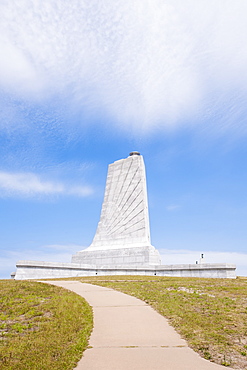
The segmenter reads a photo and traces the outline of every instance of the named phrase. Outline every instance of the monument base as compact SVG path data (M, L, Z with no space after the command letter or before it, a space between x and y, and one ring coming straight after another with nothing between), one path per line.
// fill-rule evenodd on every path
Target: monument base
M72 263L76 263L83 264L101 266L119 266L125 265L136 266L140 266L161 265L161 260L159 252L154 247L150 245L151 246L117 248L111 249L98 249L88 248L84 250L78 252L72 256Z
M110 266L112 267L104 266L101 267L70 263L38 262L34 261L20 261L16 263L17 269L15 276L15 280L38 279L47 279L75 277L98 276L134 275L155 276L180 277L211 278L236 278L236 266L232 264L208 264L204 263L200 264L174 265L164 265L144 267L132 266Z

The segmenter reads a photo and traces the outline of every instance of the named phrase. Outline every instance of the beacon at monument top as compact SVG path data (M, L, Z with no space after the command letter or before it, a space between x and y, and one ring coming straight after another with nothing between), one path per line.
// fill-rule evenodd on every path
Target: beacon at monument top
M129 156L138 155L139 155L141 154L137 151L133 151L129 153Z

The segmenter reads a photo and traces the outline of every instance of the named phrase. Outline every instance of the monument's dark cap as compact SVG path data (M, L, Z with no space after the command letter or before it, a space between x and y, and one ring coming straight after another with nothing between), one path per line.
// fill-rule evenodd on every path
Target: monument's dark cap
M137 151L133 151L131 152L130 152L129 156L138 155L139 155L141 154Z

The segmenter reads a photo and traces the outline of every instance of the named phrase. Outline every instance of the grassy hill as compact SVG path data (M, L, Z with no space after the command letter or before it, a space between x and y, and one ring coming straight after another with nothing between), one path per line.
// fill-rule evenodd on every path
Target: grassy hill
M72 279L114 288L143 300L164 316L168 318L171 324L188 342L190 346L205 358L220 364L237 369L247 370L247 278L229 279L213 279L179 278L140 276L120 276L102 277L98 276ZM0 368L4 370L51 370L66 370L73 369L82 355L83 350L87 347L88 339L92 329L92 312L87 303L79 296L61 288L31 281L22 281L0 280Z
M41 283L28 281L0 280L0 369L5 370L65 370L73 369L81 357L84 349L86 348L93 324L92 312L90 307L82 297L61 288Z

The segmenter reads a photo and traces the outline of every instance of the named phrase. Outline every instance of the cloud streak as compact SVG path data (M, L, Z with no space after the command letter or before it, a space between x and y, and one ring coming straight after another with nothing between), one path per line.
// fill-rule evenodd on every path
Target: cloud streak
M0 174L0 188L2 197L12 196L33 197L39 195L72 195L80 197L85 197L90 195L93 193L93 189L88 186L71 186L58 182L44 180L37 175L33 173L10 173L1 171Z
M166 205L166 210L169 211L175 211L181 208L181 206L180 205L172 204L167 206Z
M0 63L0 85L3 91L13 94L16 98L30 101L51 99L56 96L70 109L77 109L92 117L102 112L119 126L127 128L131 126L146 131L154 130L158 127L171 128L200 120L209 121L213 116L218 118L217 130L244 127L242 116L246 113L242 103L246 99L247 89L247 50L244 45L247 32L247 4L244 0L232 1L226 0L199 2L192 0L187 1L135 0L137 1L124 0L101 2L72 0L68 2L44 0L20 0L11 2L3 1L0 5L0 10L4 17L1 22L0 33L1 58Z

